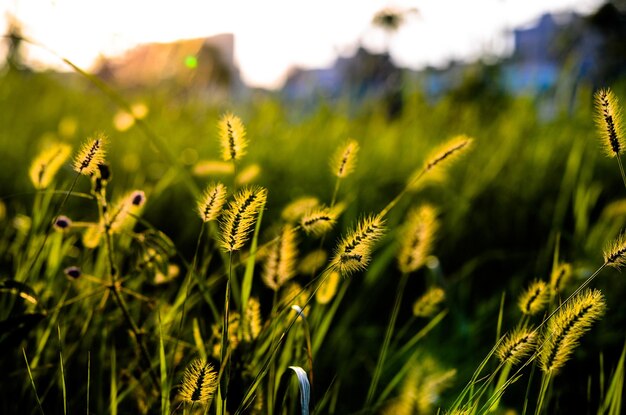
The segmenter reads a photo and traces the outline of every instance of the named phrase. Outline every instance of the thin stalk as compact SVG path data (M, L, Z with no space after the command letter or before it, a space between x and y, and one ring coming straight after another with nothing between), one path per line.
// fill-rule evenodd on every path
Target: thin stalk
M220 363L223 373L220 382L220 387L222 399L222 413L226 414L226 408L230 371L230 361L229 354L227 353L229 345L229 326L230 292L232 273L232 250L229 254L229 271L227 276L224 305L224 315L221 340Z
M623 165L621 161L621 159L619 155L616 156L621 175L621 176L626 189L626 175L624 171Z
M90 351L88 351L87 378L87 382L86 403L86 415L90 415L90 391L91 371L91 366Z
M367 395L365 406L369 407L371 404L383 370L386 356L391 340L399 311L403 295L408 279L409 273L403 272L396 293L395 301L391 316L386 332L383 344L381 348L374 374Z
M539 415L542 411L544 402L545 402L545 397L549 387L551 379L551 377L549 373L545 374L543 374L542 379L538 402L536 408L535 415Z
M258 384L265 374L270 364L274 359L279 348L289 332L300 316L299 312L283 332L277 341L269 356L255 376L252 383L244 393L244 397L234 414L234 415L238 415L242 414L251 398ZM305 303L301 308L304 310L310 303L321 286L330 275L327 269L323 274L323 276Z
M105 223L105 245L106 245L110 279L109 291L111 291L115 302L122 312L128 325L136 339L140 349L141 356L144 360L152 381L157 389L161 388L158 378L152 368L149 352L144 344L142 335L138 327L134 321L120 293L120 288L117 281L117 272L115 268L114 261L113 245L111 236L110 225L106 214L106 201L105 197L97 197L100 214Z
M332 196L331 201L330 208L334 207L340 186L341 180L341 178L337 178Z
M205 228L204 223L201 227L197 240L196 247L190 270L187 274L182 288L186 291L185 298L182 305L181 316L178 329L178 334L175 339L172 355L170 363L170 374L169 379L173 378L175 367L175 361L176 351L178 346L179 338L182 332L185 316L185 307L188 297L189 299L192 284L190 278L195 272L197 261L199 249L204 231ZM183 288L186 283L186 288L187 289Z
M38 407L42 415L44 415L44 412L42 406L34 381L30 367L28 361L24 348L22 348L23 354L27 369L31 385L35 394L36 402L37 400Z

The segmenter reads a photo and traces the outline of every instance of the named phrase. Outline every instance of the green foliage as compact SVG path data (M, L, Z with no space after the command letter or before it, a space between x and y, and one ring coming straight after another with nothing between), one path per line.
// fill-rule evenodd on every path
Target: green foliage
M546 120L533 99L482 94L473 100L472 87L430 104L419 94L407 95L402 116L390 122L382 105L370 103L357 112L340 103L307 110L271 96L258 96L249 102L211 104L189 94L183 99L154 90L121 97L107 86L81 76L8 72L0 80L0 202L0 360L4 372L0 413L32 412L191 413L297 413L302 396L283 376L296 366L300 387L310 384L310 412L338 414L359 411L399 413L404 409L436 413L437 409L476 412L534 409L540 394L543 410L553 413L588 407L603 413L619 413L624 374L623 333L626 311L621 303L626 285L615 270L607 268L596 278L606 244L617 236L626 223L626 194L614 163L602 157L594 132L592 92L581 86L572 102L553 101L555 117ZM385 234L376 236L366 270L342 279L330 303L317 303L315 293L330 274L324 265L315 275L298 274L276 292L264 285L260 276L268 248L284 224L281 213L286 204L308 195L341 212L333 229L322 237L298 232L300 257L322 248L332 260L337 244L366 217L385 211ZM540 328L590 275L609 305L606 315L583 339L561 373L542 383L530 375L534 355L517 365L499 363L495 355L503 336L520 326ZM233 175L256 163L262 172L250 183L268 190L266 207L249 220L251 239L230 257L219 250L220 226L199 220L195 203L208 183L224 182L231 196L243 187ZM76 152L90 135L102 131L109 137L106 159L113 176L104 182L74 173L68 161L45 190L35 190L29 177L29 163L50 143L68 143ZM440 225L425 266L404 277L396 264L403 220L412 207L427 203L437 207ZM472 151L447 170L447 177L406 192L407 178L427 163L430 151L460 133L475 138ZM550 296L547 314L522 317L515 300L534 279L548 280L555 266L571 262L573 275L561 292ZM209 174L206 162L220 159L218 120L230 109L242 119L249 142L246 157ZM212 365L229 390L208 400L182 399L179 393L185 367L197 357ZM357 141L360 149L353 173L339 179L329 172L329 160L350 137ZM141 212L127 209L130 220L107 232L107 214L132 190L142 190L147 198ZM412 304L433 286L445 290L443 305L427 317L412 316ZM139 101L149 108L146 116L123 128L114 122L115 115ZM600 350L614 368L606 394L595 366ZM61 214L73 220L65 232L49 225ZM247 314L252 298L260 300L260 318ZM231 280L232 303L224 307L227 275ZM569 402L558 401L560 396L576 396ZM590 394L583 384L590 375ZM419 396L409 393L416 388L425 392Z

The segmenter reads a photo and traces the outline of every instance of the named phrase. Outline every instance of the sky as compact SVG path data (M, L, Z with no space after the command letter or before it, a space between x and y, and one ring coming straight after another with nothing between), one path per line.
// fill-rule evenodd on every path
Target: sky
M349 56L361 44L375 52L382 52L388 44L392 58L400 66L417 69L427 66L443 66L450 60L476 59L481 56L502 56L511 51L511 29L532 24L542 13L575 10L581 13L590 13L601 4L600 0L286 0L0 0L0 29L6 27L7 16L12 15L22 23L24 35L88 70L99 56L114 56L141 43L164 42L229 33L235 34L235 59L244 81L250 85L271 88L279 87L291 67L314 68L329 66L338 55ZM371 26L372 18L376 12L386 7L401 9L416 8L418 13L408 15L404 25L391 37ZM39 47L28 47L27 58L47 66L68 70L58 57Z

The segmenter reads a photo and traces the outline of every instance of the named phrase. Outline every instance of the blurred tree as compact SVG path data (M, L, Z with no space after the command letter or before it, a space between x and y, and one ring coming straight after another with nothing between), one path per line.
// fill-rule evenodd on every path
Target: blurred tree
M415 8L399 9L395 8L384 8L376 13L372 20L372 25L383 30L386 34L385 39L385 47L386 57L392 69L386 71L382 68L376 72L381 73L387 73L383 97L386 104L388 119L393 119L397 117L401 114L403 107L402 80L401 74L388 58L390 47L390 42L392 37L406 21L407 17L419 14L418 10Z
M22 36L21 23L16 18L9 14L7 18L8 23L5 38L8 43L8 49L6 59L6 64L9 70L14 71L23 70L27 67L23 64L22 52L22 43L23 39Z

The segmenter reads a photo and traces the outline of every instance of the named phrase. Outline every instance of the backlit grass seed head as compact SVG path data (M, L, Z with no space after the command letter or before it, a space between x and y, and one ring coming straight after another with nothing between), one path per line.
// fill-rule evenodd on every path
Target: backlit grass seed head
M268 254L265 261L261 277L266 286L275 291L276 291L288 281L295 276L297 257L298 256L296 232L292 225L287 225L283 227L278 238L270 245Z
M260 187L249 187L241 190L236 194L226 210L223 214L221 220L220 246L227 252L232 252L241 249L247 240L254 225L260 209L265 205L267 194L267 190Z
M315 197L301 197L288 204L281 212L281 218L286 221L292 223L299 222L302 216L319 206L319 200Z
M123 230L131 229L134 225L138 216L143 209L146 200L145 193L140 190L134 190L136 191L129 192L115 203L113 205L109 212L108 219L109 228L112 233L117 233Z
M336 209L322 206L314 209L304 214L300 220L300 224L303 230L308 234L312 234L318 237L323 235L332 229L335 224L339 214Z
M384 233L384 220L378 216L369 216L360 221L356 229L350 232L347 237L343 238L338 245L331 263L333 269L343 275L350 275L351 273L364 270L367 266L370 260L371 252L376 241L380 239Z
M434 315L438 310L441 304L445 299L445 292L442 288L436 287L432 287L426 291L423 295L416 300L413 306L413 315L417 317L430 317Z
M60 143L56 143L41 152L33 161L29 170L29 176L36 189L44 189L48 187L54 178L59 169L60 169L69 157L71 152L71 147L68 145Z
M519 364L523 359L534 351L537 345L537 332L526 328L519 328L507 334L496 350L496 354L501 362L506 362L515 365Z
M229 347L233 350L238 348L240 341L239 331L240 329L241 317L239 313L231 311L229 315L228 331ZM221 336L223 323L218 324L212 324L212 330L213 338L215 342L213 347L212 354L213 358L219 359L221 352Z
M596 114L595 119L606 154L611 157L619 156L623 151L624 147L623 134L623 129L621 117L621 110L617 98L610 89L601 89L595 93L595 100Z
M251 342L256 339L259 335L261 331L262 327L262 323L261 308L258 298L254 297L249 297L245 313L246 321L247 324L243 328L243 337L246 342Z
M246 136L246 132L243 124L240 118L231 113L227 113L223 115L218 124L220 142L222 149L222 158L224 161L239 160L246 154L246 149L248 144Z
M398 256L398 266L403 273L408 273L413 272L422 267L425 263L427 258L431 253L433 244L439 225L437 218L437 211L432 205L424 205L413 209L409 212L403 233L401 237L401 247Z
M304 307L307 302L309 298L309 291L296 282L289 282L281 291L280 302L281 307L286 307L296 305L300 307ZM308 307L303 310L303 314L307 316L309 311Z
M196 359L188 365L184 373L182 383L179 392L179 397L185 402L191 404L206 404L211 400L217 388L217 374L213 367L205 361L200 359Z
M357 156L359 149L359 145L357 141L350 139L344 146L338 149L331 160L331 169L333 174L339 178L344 178L354 171L356 166Z
M254 182L260 176L262 169L258 164L253 164L246 167L236 176L235 181L237 185L242 186L250 184Z
M301 259L298 265L298 271L300 274L309 275L316 273L326 262L328 255L325 250L321 249L317 249L309 253Z
M549 300L549 292L547 284L541 280L533 281L528 288L519 298L518 303L519 307L523 314L530 315L535 315L543 309Z
M626 233L623 233L610 243L604 251L604 260L607 265L618 269L626 264Z
M209 185L198 202L197 207L199 215L203 222L209 222L217 219L222 210L223 205L226 201L227 189L222 183L218 183Z
M408 187L412 189L420 188L420 179L424 178L433 181L441 180L445 177L446 169L450 167L459 157L470 149L473 143L473 139L464 135L458 135L436 148L426 157L425 162L422 168L418 170L409 178Z
M192 174L196 176L202 177L213 176L226 176L234 174L234 167L232 163L218 160L201 160L194 165L192 169Z
M322 282L320 286L315 295L315 299L317 303L322 304L327 304L333 299L336 294L340 281L341 275L336 271L329 271L330 273Z
M564 289L570 280L573 274L572 269L572 265L568 263L562 263L558 264L552 272L550 279L550 290L553 296L554 295L561 293Z
M81 149L76 156L74 160L73 169L78 173L86 175L93 175L97 170L99 164L103 164L105 161L105 148L107 141L106 135L100 133L83 145Z
M539 359L541 370L546 373L555 373L565 364L578 344L582 335L590 329L594 322L602 317L606 309L606 305L604 297L600 291L587 289L578 295L570 302L565 305L554 317L549 320L548 325L543 337L541 353Z

